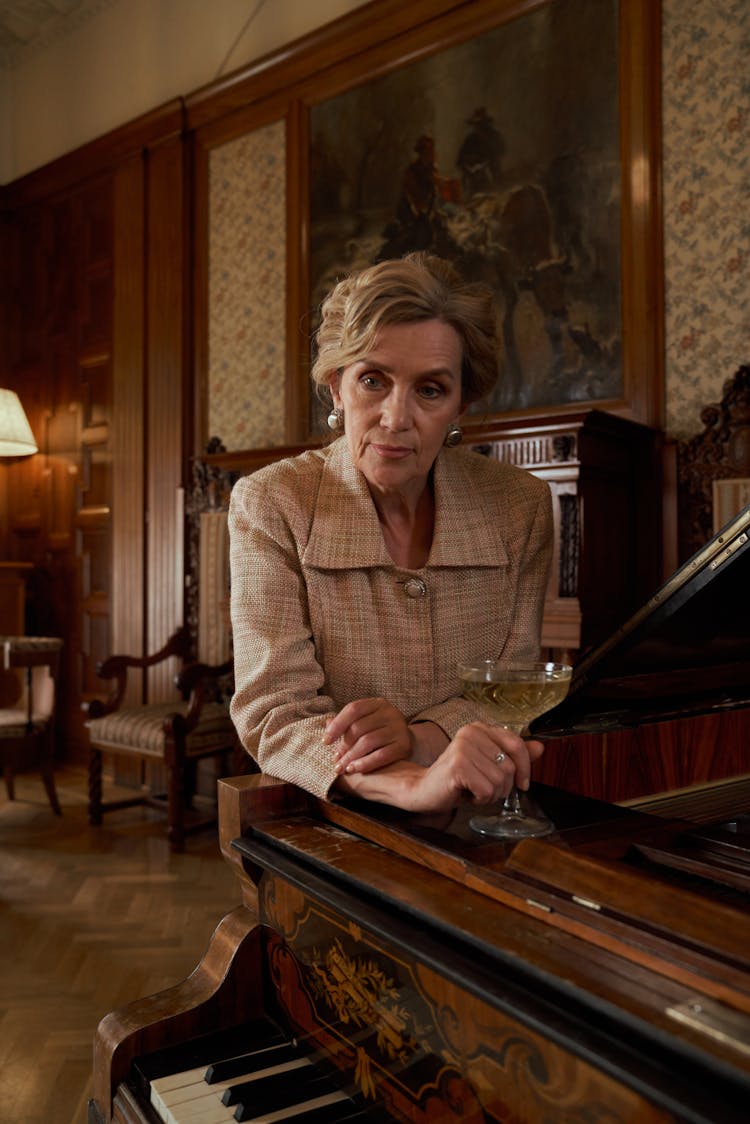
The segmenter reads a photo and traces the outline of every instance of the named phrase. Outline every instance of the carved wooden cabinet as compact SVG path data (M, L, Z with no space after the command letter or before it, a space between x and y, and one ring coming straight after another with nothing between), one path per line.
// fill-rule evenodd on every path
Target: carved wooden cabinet
M524 468L547 481L552 491L555 526L554 558L546 602L542 638L543 647L571 657L577 650L590 648L606 638L649 598L663 580L661 557L661 435L657 430L596 409L578 413L517 422L495 422L472 430L468 440L489 455Z

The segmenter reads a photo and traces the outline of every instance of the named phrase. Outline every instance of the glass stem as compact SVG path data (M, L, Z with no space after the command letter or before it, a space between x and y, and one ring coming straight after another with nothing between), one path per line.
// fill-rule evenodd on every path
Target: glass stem
M520 800L520 795L516 786L513 786L512 790L505 799L503 807L506 812L513 815L519 816L523 815Z

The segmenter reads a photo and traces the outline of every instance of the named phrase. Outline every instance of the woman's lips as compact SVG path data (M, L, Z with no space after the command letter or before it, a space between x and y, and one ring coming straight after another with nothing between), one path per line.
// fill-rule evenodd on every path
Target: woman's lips
M401 459L410 455L412 451L410 448L373 444L371 448L381 457L388 459Z

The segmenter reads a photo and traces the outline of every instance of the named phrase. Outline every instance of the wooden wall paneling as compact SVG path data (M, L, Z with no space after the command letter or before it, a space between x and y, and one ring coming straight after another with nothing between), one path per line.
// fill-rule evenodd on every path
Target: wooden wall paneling
M111 264L105 247L110 188L106 177L76 190L20 206L14 216L16 261L19 267L17 288L9 297L12 346L11 372L39 444L40 453L13 464L9 470L9 534L13 556L35 563L30 583L31 595L30 631L61 636L66 647L58 685L58 743L67 755L75 757L81 746L80 699L82 576L89 569L84 535L87 519L81 482L90 436L84 420L82 367L94 360L105 363L110 324L106 311L111 295ZM87 310L100 325L96 341L86 335ZM93 217L106 229L92 238L88 229ZM86 299L92 276L98 289L94 298Z
M192 269L191 273L192 353L192 414L186 435L189 456L194 456L204 451L211 436L207 431L209 414L208 401L209 340L208 334L209 284L209 151L199 136L192 134L189 154L193 189L192 222ZM191 478L188 472L185 479Z
M11 263L0 290L6 383L19 392L40 446L40 455L0 466L7 483L5 554L35 563L30 584L35 631L57 632L64 637L64 736L59 745L69 758L86 754L80 711L82 699L108 691L95 674L96 663L116 649L136 652L145 650L145 423L144 364L146 356L145 284L144 151L168 137L180 145L183 106L175 100L0 190L4 263ZM170 348L161 325L182 323L183 307L171 308L175 285L154 303L152 319L167 355ZM171 199L153 214L158 243L161 225L170 226ZM179 479L181 417L170 409L170 422L177 441L176 474ZM181 587L179 552L170 563L172 589ZM181 188L174 197L181 215ZM151 270L159 289L159 266ZM180 364L183 351L180 340L176 349ZM180 539L172 523L171 537Z
M45 345L47 350L46 375L51 382L52 391L45 414L44 434L40 444L41 478L41 514L40 527L42 555L39 561L43 577L46 626L43 631L64 638L64 653L58 683L58 715L63 734L57 743L65 746L66 755L77 739L79 719L75 702L78 692L79 671L77 665L81 642L78 614L81 593L80 560L77 554L76 522L81 461L80 404L74 336L74 326L71 321L67 336L46 337Z
M4 268L0 270L0 386L5 387L9 386L11 335L10 312L12 289L11 278L14 270L13 251L14 240L10 217L0 205L0 262L4 262ZM7 466L0 463L0 559L7 559L9 549L7 515Z
M37 282L44 276L42 245L43 215L40 207L31 207L18 216L7 212L3 217L3 267L0 271L0 291L2 295L2 346L0 352L4 386L15 390L19 395L40 449L44 430L44 399L41 389L41 350L38 333L31 331L32 325L41 323L43 317L41 287ZM3 558L34 562L41 557L41 524L40 491L41 457L3 459L0 463ZM33 595L33 577L26 589Z
M308 294L309 260L309 153L308 118L299 102L291 104L287 119L287 267L287 306L286 310L287 338L285 401L285 437L288 444L306 440L310 429L309 421L310 317Z
M151 652L162 646L183 620L184 537L181 507L184 399L182 390L187 376L185 291L187 203L182 142L177 138L154 148L149 154L147 166L146 289L146 420L147 510L146 569L146 645ZM175 697L172 660L149 671L148 690L151 700Z
M33 567L31 563L22 562L0 561L0 635L23 635L26 630L26 580Z
M43 327L48 316L50 275L45 247L45 232L48 225L48 216L41 206L29 205L14 215L16 252L14 256L14 266L17 282L11 298L14 317L13 347L12 360L15 367L38 363L42 358Z
M144 158L139 154L120 165L114 176L114 240L115 286L113 308L112 410L114 422L111 435L112 479L112 537L109 636L101 639L108 653L131 653L139 655L145 653L144 580L145 539L145 496L144 373L145 317L144 284L145 179ZM144 684L133 674L128 681L128 702L141 702L144 696ZM101 694L101 680L95 680L93 663L88 669L87 690Z
M77 196L80 264L77 309L78 356L77 397L80 432L80 468L75 519L75 551L78 574L80 602L70 636L76 640L78 680L74 703L90 694L94 685L96 663L110 655L110 601L112 589L112 460L110 443L112 424L112 359L114 312L114 180L109 174ZM79 705L75 705L77 756L85 756L87 744Z
M661 161L661 0L620 0L620 65L622 192L621 223L623 350L625 393L631 402L633 417L662 429L665 423L666 397L664 370L664 282Z
M37 563L39 631L63 638L64 654L57 683L56 742L66 756L75 756L80 734L80 720L76 703L79 675L80 629L78 625L80 582L76 550L75 523L80 466L80 398L78 382L78 338L76 312L80 292L81 254L79 211L74 193L68 192L47 200L42 206L43 219L37 249L46 275L39 279L39 299L44 317L28 331L37 333L40 358L36 366L35 382L43 402L40 454L32 459L39 472L39 537L33 560Z

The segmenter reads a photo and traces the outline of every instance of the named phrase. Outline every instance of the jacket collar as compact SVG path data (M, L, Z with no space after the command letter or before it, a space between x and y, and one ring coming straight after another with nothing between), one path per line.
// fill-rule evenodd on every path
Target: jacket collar
M324 569L394 568L394 564L386 548L376 511L365 478L352 462L346 440L343 436L330 446L325 457L307 545L302 560L304 565ZM459 450L444 450L439 453L434 470L436 509L436 523L433 543L427 566L500 566L507 563L507 552L498 520L482 506L477 495L476 474L467 458Z

